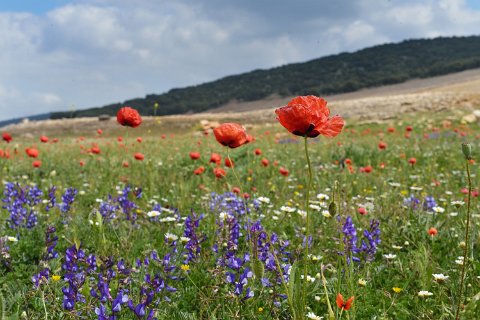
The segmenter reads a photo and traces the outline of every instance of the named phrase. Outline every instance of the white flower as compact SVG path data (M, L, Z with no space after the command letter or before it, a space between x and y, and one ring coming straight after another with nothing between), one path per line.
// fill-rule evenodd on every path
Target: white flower
M451 212L449 215L452 217L454 217L458 216L458 212Z
M166 217L161 219L160 218L160 222L173 222L177 220L173 217Z
M11 242L16 242L19 240L16 238L11 236L7 236L7 240Z
M321 320L324 318L319 316L318 316L313 313L314 312L309 312L309 314L308 312L306 316L308 319L317 320Z
M329 196L325 194L317 194L317 199L319 199L321 201L325 201L329 200Z
M267 197L258 197L257 200L262 203L268 204L270 203L270 199Z
M424 189L421 187L420 187L413 186L409 188L413 191L420 191Z
M330 212L328 210L324 210L323 209L322 214L325 218L330 218L331 216Z
M280 209L280 210L285 212L292 213L296 211L296 209L288 206L282 206Z
M387 260L391 260L396 258L397 256L394 254L386 254L382 256L384 256L384 258L386 258Z
M464 258L463 256L459 256L455 261L455 263L459 265L463 265L464 263Z
M402 185L400 183L392 182L390 182L389 185L393 187L399 187Z
M418 294L419 297L426 297L431 296L434 294L428 291L422 290L423 291L419 291Z
M448 279L450 277L443 274L432 274L433 278L434 276L434 281L441 282L442 282Z
M361 278L361 279L358 280L358 284L361 286L366 286L367 281Z
M310 203L309 207L314 210L319 211L321 210L321 207L319 205L311 204Z
M458 208L464 205L466 203L463 201L453 201L450 203Z
M174 234L169 233L165 233L165 237L168 241L172 241L172 242L177 240L178 238L178 236Z
M392 245L392 248L396 250L401 250L403 247L402 246Z
M298 209L297 212L302 218L306 218L306 211Z
M153 211L148 212L147 215L149 217L155 217L160 215L161 213L161 212L153 210Z
M441 207L436 206L431 209L436 213L442 213L446 210L445 209Z
M220 220L225 221L228 215L226 212L222 212L219 214Z
M191 239L188 237L182 236L180 239L182 243L186 243L190 241Z

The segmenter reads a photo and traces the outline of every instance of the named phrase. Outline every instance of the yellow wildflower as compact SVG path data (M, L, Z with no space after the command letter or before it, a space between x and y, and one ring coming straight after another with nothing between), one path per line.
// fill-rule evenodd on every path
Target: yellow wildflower
M397 287L393 287L392 289L395 293L399 293L403 290L401 288Z
M186 272L190 270L190 266L185 264L182 264L181 267L182 270Z
M56 281L60 280L61 276L57 275L53 275L52 278L52 280L56 282Z

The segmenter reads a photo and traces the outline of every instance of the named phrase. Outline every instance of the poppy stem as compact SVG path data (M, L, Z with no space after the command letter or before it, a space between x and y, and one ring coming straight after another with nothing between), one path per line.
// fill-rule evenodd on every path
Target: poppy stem
M458 299L458 304L456 312L456 320L460 319L460 310L462 303L463 290L465 277L466 272L468 263L469 245L469 234L470 214L471 200L472 186L469 165L469 161L467 158L466 163L466 167L468 182L468 189L467 212L467 217L465 235L465 243L463 259L461 279L460 287L460 291Z
M307 137L304 137L305 156L307 161L309 177L306 192L306 198L305 203L306 209L305 207L306 213L306 220L305 233L306 235L305 240L305 244L306 248L304 260L304 277L305 285L303 288L303 297L304 307L306 308L307 303L306 302L306 293L308 282L307 275L307 269L309 257L309 232L310 234L309 227L309 208L310 190L312 186L313 178L312 170L311 165L308 149L308 142Z

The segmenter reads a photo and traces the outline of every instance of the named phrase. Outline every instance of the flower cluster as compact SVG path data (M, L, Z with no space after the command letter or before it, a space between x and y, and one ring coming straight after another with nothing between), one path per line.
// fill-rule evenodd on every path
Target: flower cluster
M33 228L37 223L37 216L38 214L34 207L41 201L42 192L38 187L34 186L30 187L31 186L22 187L17 183L8 182L5 186L4 193L4 197L2 201L4 204L3 208L7 210L10 214L9 222L11 229L24 228Z

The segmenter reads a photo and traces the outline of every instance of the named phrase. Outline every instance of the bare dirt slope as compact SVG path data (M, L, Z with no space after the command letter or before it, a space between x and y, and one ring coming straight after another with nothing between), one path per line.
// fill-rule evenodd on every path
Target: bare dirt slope
M480 69L476 69L458 73L426 79L411 80L401 84L391 85L326 97L333 114L339 114L348 119L354 119L368 121L379 121L393 119L404 113L427 112L435 112L445 110L458 110L465 114L480 108ZM263 100L243 103L231 102L221 107L208 112L190 115L163 116L159 118L145 117L141 130L136 132L144 134L148 132L167 132L171 130L177 132L193 128L201 128L200 120L219 121L235 121L254 124L267 124L275 121L275 115L273 109L285 105L292 97L284 98L273 96ZM114 118L101 122L96 119L88 118L49 120L11 125L1 129L25 136L36 136L40 134L72 134L76 135L90 133L98 128L118 130L118 125Z

